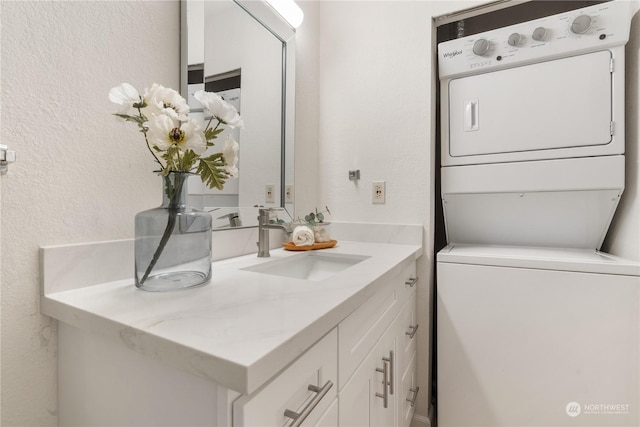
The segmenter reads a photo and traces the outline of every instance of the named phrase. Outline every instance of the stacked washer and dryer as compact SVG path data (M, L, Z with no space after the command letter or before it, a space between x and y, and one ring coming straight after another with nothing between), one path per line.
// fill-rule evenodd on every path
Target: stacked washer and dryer
M628 40L632 12L631 2L614 1L441 43L438 48L441 95L442 198L448 246L437 254L438 426L443 427L484 426L640 426L640 264L599 252L624 188L624 117L624 46Z

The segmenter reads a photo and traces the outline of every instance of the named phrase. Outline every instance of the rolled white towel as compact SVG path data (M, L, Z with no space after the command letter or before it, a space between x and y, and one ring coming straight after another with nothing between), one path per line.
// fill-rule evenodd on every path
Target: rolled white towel
M302 226L297 226L294 230L292 234L292 242L297 246L307 246L315 244L314 236L314 232L307 226L301 225Z

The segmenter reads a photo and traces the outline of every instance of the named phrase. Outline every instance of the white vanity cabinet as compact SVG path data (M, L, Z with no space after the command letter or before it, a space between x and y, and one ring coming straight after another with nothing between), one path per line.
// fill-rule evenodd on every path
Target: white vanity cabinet
M339 426L409 426L413 413L413 407L417 393L415 386L416 366L415 358L416 350L416 308L415 285L417 281L415 273L415 263L409 263L400 274L392 278L383 291L377 293L338 326L340 347L339 348L340 383L339 398Z
M128 279L92 284L93 270L107 271L118 266L104 262L110 258L97 255L128 247L124 243L43 249L43 279L42 312L58 320L58 421L60 426L203 426L207 427L292 426L409 426L415 401L416 337L416 257L421 254L419 245L344 242L331 253L363 256L365 260L325 280L315 281L261 274L246 270L245 266L259 263L251 256L216 264L216 284L180 293L157 294L138 292ZM74 260L86 251L94 255L88 262L76 264L83 270L68 275L64 260ZM276 253L281 258L299 255L282 252Z

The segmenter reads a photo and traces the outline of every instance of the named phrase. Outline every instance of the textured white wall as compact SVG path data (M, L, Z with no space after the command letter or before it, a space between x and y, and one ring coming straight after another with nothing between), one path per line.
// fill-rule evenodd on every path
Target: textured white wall
M18 2L1 1L1 27L2 142L17 150L18 160L2 180L2 299L1 304L2 374L2 426L27 426L56 425L56 324L39 313L39 246L133 237L133 216L138 211L158 205L160 201L160 181L152 172L154 165L135 126L122 123L112 116L116 106L108 101L107 95L110 88L126 80L141 90L155 81L177 89L179 82L179 5L178 1Z

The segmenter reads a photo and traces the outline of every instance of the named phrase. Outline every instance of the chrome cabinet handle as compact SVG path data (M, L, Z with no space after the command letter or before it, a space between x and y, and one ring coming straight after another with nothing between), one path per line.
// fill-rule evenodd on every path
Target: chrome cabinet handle
M388 407L388 391L387 384L388 386L387 376L388 378L387 362L386 358L382 358L383 362L383 368L376 368L376 372L381 372L383 375L383 382L382 380L383 388L383 393L381 394L376 392L375 396L383 399L383 407L386 408Z
M408 330L405 334L409 336L412 339L414 337L419 326L419 324L414 325L416 326L409 326L409 332Z
M390 354L388 358L383 357L382 360L389 363L390 367L389 374L389 382L387 383L389 386L389 392L392 396L394 393L394 352L390 350Z
M413 397L412 399L408 398L406 398L406 401L410 402L410 403L412 407L415 405L419 391L419 386L414 387L416 388L410 388L409 391L414 393Z
M407 285L411 287L415 286L418 281L418 280L417 276L416 278L409 278L406 282L405 280L405 285Z
M308 386L308 390L317 393L315 397L306 405L300 413L287 409L283 412L285 416L292 419L293 421L290 425L290 427L299 427L302 423L315 408L327 393L331 389L333 385L332 381L328 380L321 389L320 387L311 384Z

